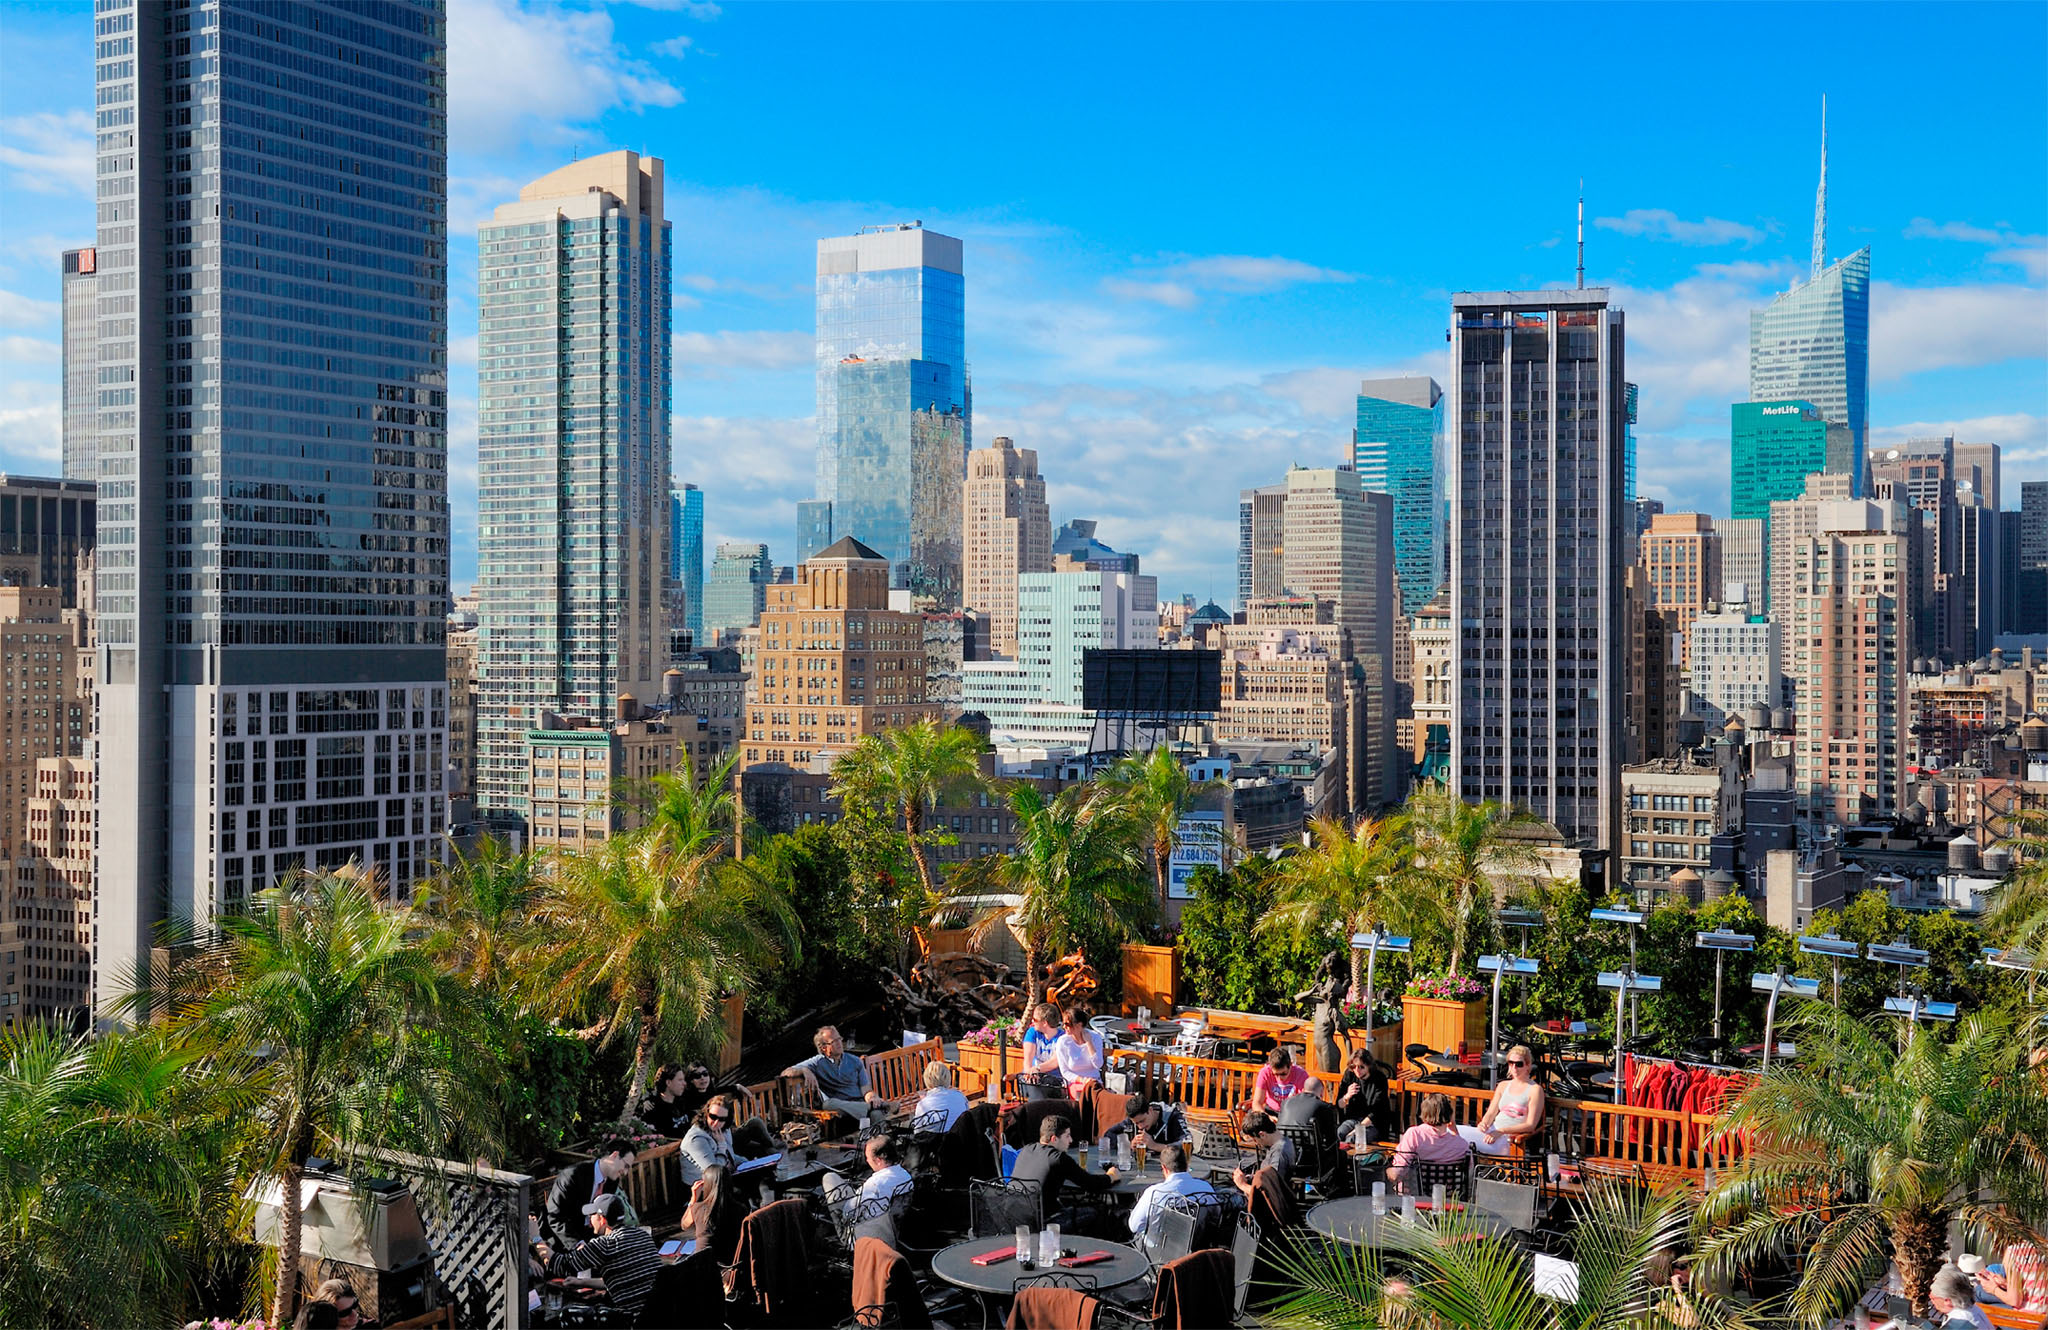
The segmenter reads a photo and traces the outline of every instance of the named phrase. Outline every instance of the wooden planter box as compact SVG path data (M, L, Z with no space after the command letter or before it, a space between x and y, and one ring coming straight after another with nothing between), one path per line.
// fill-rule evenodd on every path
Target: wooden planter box
M1406 1043L1420 1043L1439 1053L1447 1049L1483 1049L1487 1036L1488 1005L1480 999L1464 1002L1404 997L1403 1031Z
M995 1081L997 1073L997 1046L961 1043L957 1045L958 1088L971 1098L986 1093L989 1086ZM1021 1047L1013 1042L1007 1046L1007 1072L1014 1074L1021 1069L1023 1052Z
M1402 1062L1406 1041L1404 1037L1405 1021L1396 1021L1391 1024L1376 1025L1372 1031L1371 1056L1389 1066L1398 1068ZM1343 1038L1346 1054L1365 1046L1366 1038L1363 1027L1353 1027Z

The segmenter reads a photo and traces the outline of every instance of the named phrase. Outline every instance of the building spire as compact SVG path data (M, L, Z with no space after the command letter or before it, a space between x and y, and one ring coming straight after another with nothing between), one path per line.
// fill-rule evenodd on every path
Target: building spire
M1819 183L1816 198L1813 246L1811 260L1811 278L1818 280L1825 266L1826 226L1826 187L1827 165L1826 112L1825 97L1823 93L1821 125L1821 161Z
M1584 290L1584 196L1583 177L1580 182L1577 216L1577 288Z

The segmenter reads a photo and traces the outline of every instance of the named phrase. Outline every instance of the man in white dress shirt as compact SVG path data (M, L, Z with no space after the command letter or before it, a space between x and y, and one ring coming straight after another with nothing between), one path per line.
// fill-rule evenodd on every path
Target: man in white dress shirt
M1169 1144L1158 1147L1158 1155L1164 1176L1162 1181L1146 1189L1140 1196L1129 1218L1129 1228L1134 1235L1142 1237L1162 1207L1162 1201L1171 1196L1216 1199L1216 1193L1208 1182L1194 1177L1186 1171L1186 1147L1179 1144Z

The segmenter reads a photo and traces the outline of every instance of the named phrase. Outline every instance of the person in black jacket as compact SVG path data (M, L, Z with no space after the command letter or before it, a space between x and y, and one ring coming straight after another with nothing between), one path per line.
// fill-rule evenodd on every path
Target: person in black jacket
M1048 1221L1060 1223L1065 1231L1090 1232L1099 1226L1100 1214L1095 1207L1063 1202L1062 1192L1069 1188L1080 1195L1092 1197L1109 1192L1121 1177L1113 1165L1103 1175L1086 1172L1070 1153L1073 1143L1073 1119L1055 1114L1041 1120L1039 1143L1020 1148L1010 1170L1011 1180L1038 1183Z
M1385 1071L1367 1051L1358 1048L1351 1053L1346 1071L1337 1088L1335 1104L1340 1136L1350 1140L1361 1121L1367 1124L1372 1141L1395 1139L1394 1115Z
M588 1163L580 1163L558 1174L546 1201L546 1223L558 1247L567 1247L595 1236L584 1209L599 1197L614 1193L625 1175L633 1168L636 1158L631 1140L621 1137L611 1137L600 1141L596 1158Z
M671 1139L679 1139L686 1134L695 1117L712 1095L713 1076L708 1066L693 1064L664 1064L654 1083L654 1093L642 1103L639 1116L659 1133Z

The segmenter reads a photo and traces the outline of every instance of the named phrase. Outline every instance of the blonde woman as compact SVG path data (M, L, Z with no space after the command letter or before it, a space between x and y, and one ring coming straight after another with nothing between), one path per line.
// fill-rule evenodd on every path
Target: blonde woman
M1540 1138L1546 1106L1544 1088L1535 1081L1533 1055L1526 1046L1517 1045L1508 1051L1506 1062L1508 1078L1496 1086L1490 1106L1478 1125L1487 1143L1492 1144L1505 1139L1517 1146L1526 1148Z

